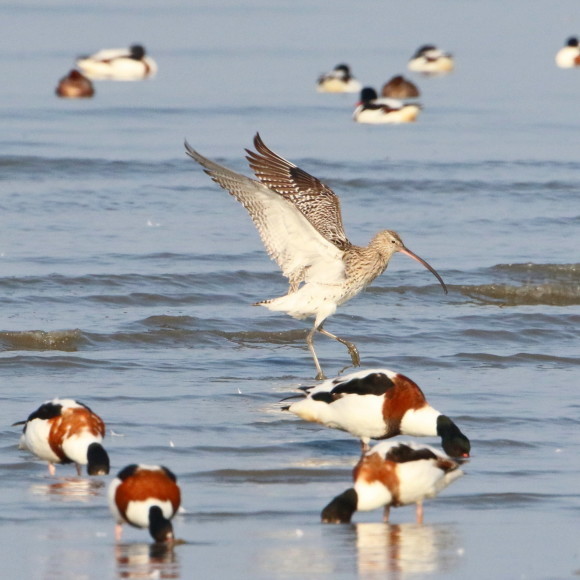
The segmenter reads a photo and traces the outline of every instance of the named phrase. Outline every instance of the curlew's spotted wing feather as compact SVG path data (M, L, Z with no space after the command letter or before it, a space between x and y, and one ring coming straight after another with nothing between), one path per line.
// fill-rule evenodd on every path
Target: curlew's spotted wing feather
M326 283L341 283L344 279L344 264L342 260L342 251L320 234L297 208L281 194L261 183L231 170L206 158L193 149L185 142L186 153L202 166L211 179L225 189L245 207L254 223L269 255L279 266L285 276L289 279L291 290L296 290L301 282L319 281Z
M319 180L270 150L264 143L258 133L253 140L256 152L246 149L248 163L258 179L270 189L278 193L294 205L323 237L342 250L348 249L351 245L345 234L342 219L339 199L331 189Z

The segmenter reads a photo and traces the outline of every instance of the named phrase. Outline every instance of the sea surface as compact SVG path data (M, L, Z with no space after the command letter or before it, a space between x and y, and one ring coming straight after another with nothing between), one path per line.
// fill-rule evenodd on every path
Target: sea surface
M580 2L469 0L362 1L106 0L90 3L65 0L0 2L0 374L0 539L3 579L216 578L560 579L580 576L580 70L556 69L553 56L570 35L580 33ZM358 344L364 368L385 367L407 374L422 387L432 405L452 417L472 441L472 457L462 478L425 505L425 525L415 525L413 505L392 510L391 524L382 524L380 511L355 514L352 525L321 525L320 510L348 486L360 446L350 435L303 422L281 409L280 400L314 382L314 366L303 339L311 324L251 305L286 293L286 281L266 254L246 211L184 154L184 139L203 154L248 175L245 151L257 131L271 148L325 182L340 196L347 235L353 243L366 244L379 229L396 229L407 245L439 271L450 289L447 296L429 272L399 253L385 274L327 321L326 328ZM105 419L111 476L78 479L72 466L60 466L51 478L44 463L18 448L19 428L10 426L55 396L79 398ZM313 90L318 75L345 61L364 85L382 86L424 43L434 43L456 55L456 72L438 79L408 75L421 87L423 111L417 123L403 126L361 126L350 119L358 95L323 95ZM105 488L120 468L135 462L166 465L178 475L185 509L173 521L182 544L169 551L155 548L145 530L125 529L123 541L116 545ZM93 100L56 99L53 88L79 55L141 41L160 66L157 77L146 82L97 82ZM316 348L328 376L353 370L342 344L317 336Z

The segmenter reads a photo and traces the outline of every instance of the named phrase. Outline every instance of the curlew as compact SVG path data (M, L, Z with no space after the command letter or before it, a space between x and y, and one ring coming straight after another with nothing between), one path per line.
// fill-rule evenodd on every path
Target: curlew
M257 133L254 139L255 152L246 149L248 161L258 180L241 175L206 158L194 150L185 141L186 153L201 165L212 180L226 190L245 207L258 230L269 256L276 262L290 282L287 295L256 303L273 311L282 311L297 319L314 318L314 323L306 338L317 372L316 379L326 379L313 345L314 334L318 332L339 342L346 346L354 366L361 366L358 348L351 342L335 335L323 328L324 321L336 312L337 308L358 294L378 276L383 273L394 253L400 252L417 261L432 272L447 294L447 289L440 275L424 260L409 250L396 232L388 230L379 231L366 247L352 245L344 232L339 199L328 186L270 150Z

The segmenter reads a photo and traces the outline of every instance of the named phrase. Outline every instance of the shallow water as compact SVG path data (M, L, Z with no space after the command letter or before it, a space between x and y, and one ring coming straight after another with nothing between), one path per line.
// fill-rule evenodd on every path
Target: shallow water
M0 534L6 578L220 577L559 578L580 574L579 514L580 306L579 224L580 164L578 149L580 72L557 70L552 58L580 17L578 2L488 2L488 8L462 1L365 4L337 1L332 9L307 2L140 2L102 2L94 6L55 1L2 4L0 14L11 35L1 49L0 133L0 365L3 370ZM412 506L393 510L391 526L380 523L381 513L358 513L350 526L321 526L321 507L348 486L359 444L347 435L302 422L280 410L279 401L313 380L314 368L304 341L308 324L252 306L255 301L284 294L287 284L265 253L246 212L184 155L183 138L204 154L248 174L243 152L257 130L272 148L329 184L340 195L347 235L361 245L385 227L399 231L406 244L440 271L451 292L446 296L429 272L402 256L395 256L386 274L329 320L326 327L360 346L363 367L387 367L407 374L420 384L434 406L454 418L473 443L473 456L462 478L425 506L426 525L416 526ZM53 396L76 396L106 419L113 473L132 462L163 463L178 474L185 511L175 519L176 534L186 542L167 552L152 547L144 530L127 529L122 544L115 545L105 489L110 478L75 478L73 466L60 466L52 479L43 464L17 448L19 430L10 426ZM349 117L357 95L316 95L313 84L320 73L345 60L362 81L377 86L401 71L411 53L424 42L435 42L457 55L457 72L445 78L418 79L424 110L416 125L371 127L355 125ZM52 91L77 54L142 41L160 65L156 79L140 83L96 83L97 97L87 102L57 100ZM344 348L321 337L315 343L326 373L335 376L349 361Z

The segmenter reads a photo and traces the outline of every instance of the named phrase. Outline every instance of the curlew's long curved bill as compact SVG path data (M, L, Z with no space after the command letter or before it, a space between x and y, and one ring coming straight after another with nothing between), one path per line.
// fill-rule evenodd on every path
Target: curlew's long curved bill
M399 249L400 252L419 262L433 274L438 280L442 286L446 295L448 292L447 288L443 280L436 270L431 266L424 260L410 250L403 246L403 247Z

